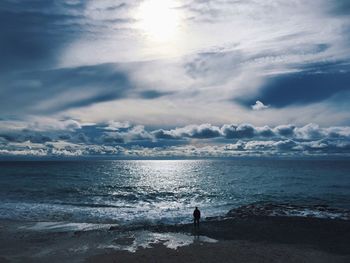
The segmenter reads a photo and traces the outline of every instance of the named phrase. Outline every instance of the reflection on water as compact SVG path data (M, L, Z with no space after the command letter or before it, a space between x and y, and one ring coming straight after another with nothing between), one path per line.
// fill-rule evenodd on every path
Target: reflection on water
M0 162L0 207L1 211L0 218L41 221L56 221L98 223L131 223L138 224L191 222L193 207L199 206L204 217L224 214L231 208L259 201L310 204L325 204L333 206L350 208L350 163L345 161L242 160L150 160L145 161L102 161L78 162Z
M103 249L107 248L119 250L125 250L131 252L136 252L140 248L150 248L156 244L162 244L168 248L177 250L180 247L187 246L194 243L198 244L203 243L216 243L217 240L204 236L192 236L187 234L181 233L170 232L166 233L156 233L148 231L139 231L131 233L131 239L129 235L125 236L123 234L119 236L114 240L113 245L110 244L102 245L98 247Z

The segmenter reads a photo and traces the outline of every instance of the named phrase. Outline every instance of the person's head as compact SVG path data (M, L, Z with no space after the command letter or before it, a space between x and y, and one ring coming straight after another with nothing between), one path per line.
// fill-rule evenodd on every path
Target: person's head
M198 210L198 207L195 207L196 210Z

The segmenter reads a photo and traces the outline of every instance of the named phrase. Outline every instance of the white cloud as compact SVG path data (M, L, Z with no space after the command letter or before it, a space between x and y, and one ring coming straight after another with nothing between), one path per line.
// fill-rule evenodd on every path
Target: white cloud
M67 130L39 130L34 126L35 130L17 131L18 127L14 126L14 130L0 130L0 156L55 157L89 157L93 156L106 157L110 156L123 157L184 157L188 156L195 157L222 157L245 156L297 156L295 157L328 155L341 156L350 156L350 126L322 127L313 123L300 127L292 125L281 125L274 127L265 126L259 127L248 124L226 124L219 126L209 124L191 125L170 129L148 129L141 125L134 125L127 123L107 122L115 128L122 127L115 130L105 130L106 123L91 125L86 129L83 127L77 130L68 128L75 122L68 122Z
M121 122L113 121L109 121L108 124L108 126L103 129L111 131L116 131L122 128L122 129L126 129L131 127L131 124L128 122Z
M252 109L257 111L262 110L269 108L269 107L268 105L264 105L261 101L258 100L254 105L251 105L251 107Z

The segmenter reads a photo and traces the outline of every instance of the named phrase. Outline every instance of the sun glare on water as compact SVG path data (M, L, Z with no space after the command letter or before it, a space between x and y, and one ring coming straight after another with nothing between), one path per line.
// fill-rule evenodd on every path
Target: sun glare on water
M140 4L137 12L136 17L139 22L138 26L141 31L151 40L157 42L167 42L175 39L180 23L180 15L179 10L176 9L176 0L146 0Z

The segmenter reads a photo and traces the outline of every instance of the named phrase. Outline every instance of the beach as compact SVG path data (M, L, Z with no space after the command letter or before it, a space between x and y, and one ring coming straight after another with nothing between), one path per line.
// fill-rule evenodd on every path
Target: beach
M78 230L74 230L74 225L67 225L63 227L59 224L28 223L8 221L2 221L0 231L0 262L224 262L350 262L350 221L346 220L296 217L250 216L242 218L227 218L209 220L202 222L199 230L195 231L191 224L139 226L120 227L116 225L107 225L99 226L85 225Z
M349 163L344 161L311 161L288 160L272 161L250 160L217 160L117 161L63 162L0 162L0 262L201 262L350 262L350 198ZM197 205L202 215L199 231L195 231L192 222L192 212Z
M134 254L124 252L120 252L96 256L91 258L86 262L246 262L250 263L257 262L315 262L321 263L324 262L349 262L349 257L335 255L312 249L305 249L296 247L277 244L269 244L249 242L239 241L222 241L216 244L196 244L181 248L176 251L165 248L159 245L151 249L142 249Z

